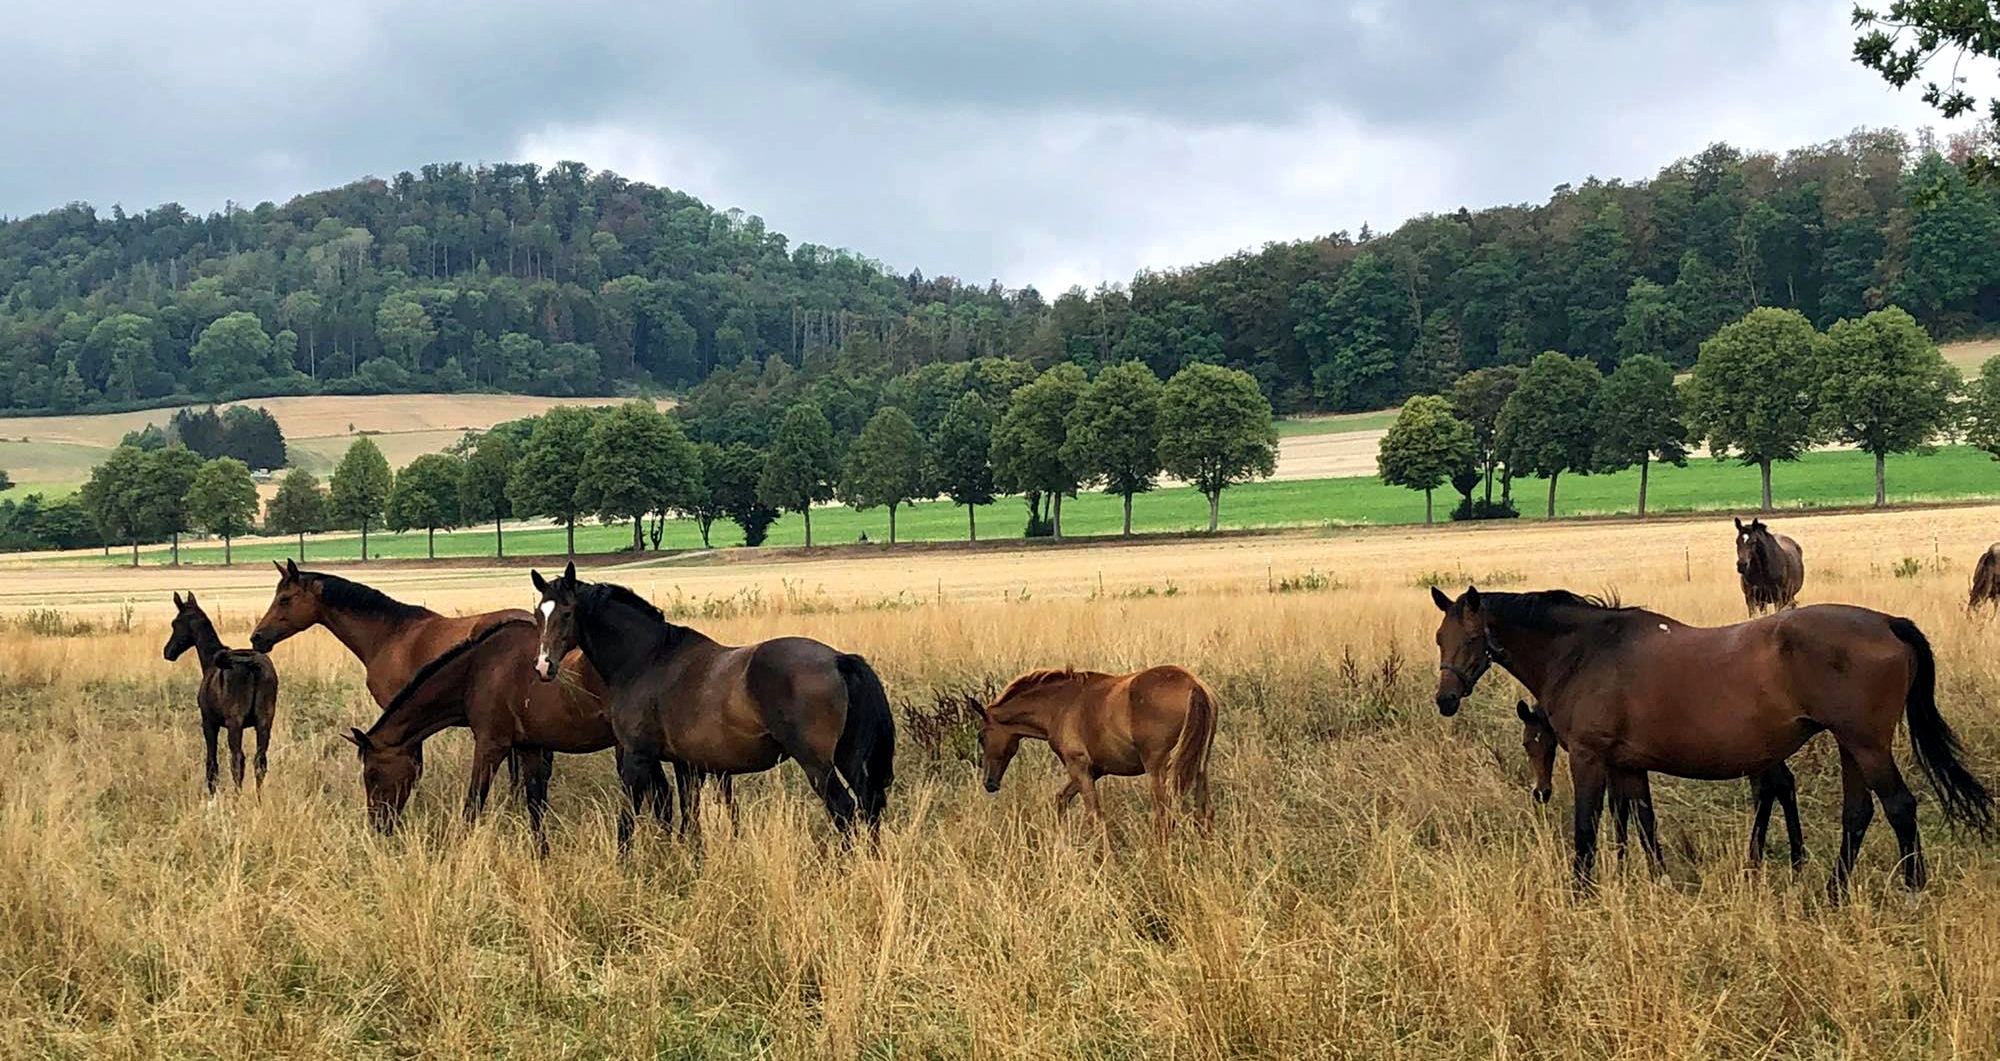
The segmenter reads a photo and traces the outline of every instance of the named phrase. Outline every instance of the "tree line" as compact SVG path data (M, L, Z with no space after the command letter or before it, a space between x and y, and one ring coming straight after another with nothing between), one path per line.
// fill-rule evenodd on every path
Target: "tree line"
M1990 361L1969 391L1912 314L1893 306L1832 323L1823 333L1795 309L1755 308L1702 343L1687 382L1677 385L1669 362L1648 353L1626 358L1606 377L1592 360L1545 351L1524 368L1492 367L1463 376L1446 393L1416 397L1405 404L1378 450L1378 475L1386 483L1424 492L1428 522L1432 519L1431 491L1450 483L1463 497L1454 519L1513 516L1509 486L1514 475L1536 475L1547 480L1547 515L1553 516L1560 476L1640 468L1638 514L1644 515L1651 462L1685 464L1691 446L1703 443L1718 460L1731 457L1760 469L1763 510L1771 510L1772 465L1796 460L1815 445L1847 444L1874 456L1876 506L1886 504L1886 456L1926 449L1963 431L1972 443L2000 459L2000 357ZM1503 494L1498 503L1491 496L1497 472Z
M175 444L184 446L203 458L232 457L254 470L273 470L284 467L288 462L285 438L276 418L264 408L236 405L219 415L212 406L200 409L184 408L176 410L162 429L158 424L148 423L143 429L127 433L121 441L145 451L159 450Z
M1949 141L1867 130L1782 154L1746 153L1720 143L1638 182L1591 180L1559 186L1544 203L1424 214L1386 234L1338 232L1059 295L891 271L858 254L789 241L754 217L581 165L438 165L273 203L197 216L172 203L137 215L78 205L0 224L0 408L61 412L136 407L182 397L480 389L581 397L790 372L814 381L843 364L881 366L883 376L997 356L1038 371L1069 362L1087 371L1139 360L1164 379L1195 363L1246 371L1279 411L1372 409L1441 390L1469 370L1526 365L1543 350L1591 359L1604 372L1640 353L1691 366L1701 340L1756 307L1791 309L1821 329L1894 303L1936 337L2000 322L2000 202L1992 185L1968 181L1957 163L1974 157L1985 131Z

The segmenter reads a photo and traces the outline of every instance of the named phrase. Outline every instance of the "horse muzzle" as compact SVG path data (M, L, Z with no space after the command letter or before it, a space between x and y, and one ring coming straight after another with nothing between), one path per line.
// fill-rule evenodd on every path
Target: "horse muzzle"
M1542 788L1538 787L1533 789L1531 793L1534 801L1538 804L1545 804L1549 802L1552 796L1552 790L1547 788Z
M991 793L997 793L1000 788L1000 781L995 778L989 777L984 780L983 786L986 792Z
M555 669L546 655L538 657L534 665L534 670L539 680L546 682L551 680L555 674Z
M1459 693L1440 690L1436 696L1435 701L1441 716L1450 717L1456 714L1462 701Z
M250 644L253 650L262 653L268 653L274 646L278 639L262 630L258 630L251 635Z

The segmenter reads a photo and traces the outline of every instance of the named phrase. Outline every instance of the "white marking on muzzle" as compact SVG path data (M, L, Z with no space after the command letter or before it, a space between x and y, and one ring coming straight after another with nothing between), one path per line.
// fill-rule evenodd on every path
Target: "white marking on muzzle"
M536 658L535 667L537 675L546 678L549 673L550 663L546 649L539 650Z

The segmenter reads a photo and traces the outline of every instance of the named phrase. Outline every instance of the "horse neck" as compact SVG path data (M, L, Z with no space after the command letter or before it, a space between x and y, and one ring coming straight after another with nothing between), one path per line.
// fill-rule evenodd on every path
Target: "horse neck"
M674 627L640 612L613 598L576 611L578 641L586 659L609 684L616 684L631 677L647 664L669 658L690 643L707 640L693 630Z
M375 657L396 640L398 635L411 623L437 617L426 610L419 619L402 619L323 607L319 621L367 668L371 666Z
M201 668L205 674L214 668L214 656L226 648L219 636L212 622L205 614L198 613L191 625L191 635L193 646L198 655Z
M1568 652L1570 641L1577 636L1576 631L1558 632L1519 629L1489 624L1489 635L1502 649L1505 657L1499 665L1532 692L1537 702L1547 702L1550 690L1545 687L1555 672L1557 662Z
M1056 716L1082 693L1085 683L1084 679L1073 679L1067 681L1051 683L1016 696L995 710L995 721L1030 736L1046 740L1054 725Z
M422 742L435 733L464 721L465 715L462 701L455 697L433 698L408 701L392 714L384 713L367 734L372 741L383 746L394 747Z

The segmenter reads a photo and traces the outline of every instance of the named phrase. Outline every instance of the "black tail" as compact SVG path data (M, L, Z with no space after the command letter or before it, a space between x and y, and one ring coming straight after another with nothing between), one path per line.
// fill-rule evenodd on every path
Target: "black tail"
M1890 630L1912 650L1915 665L1906 703L1906 718L1916 759L1938 793L1947 820L1990 835L1993 824L1992 801L1986 787L1963 766L1960 742L1939 712L1935 699L1935 666L1932 650L1924 634L1908 618L1890 618Z
M255 693L259 671L256 665L261 655L252 650L223 648L215 652L210 661L220 677L221 695L230 708L242 712L240 717L249 718Z
M864 817L872 825L876 825L887 804L887 792L893 779L895 728L892 712L885 690L873 669L862 656L843 653L836 663L848 689L848 717L840 742L840 761L858 763L860 776L847 778Z
M406 705L421 689L430 680L456 660L500 632L518 625L533 625L530 620L523 618L508 618L500 621L442 653L419 669L383 710L382 717L386 718Z

